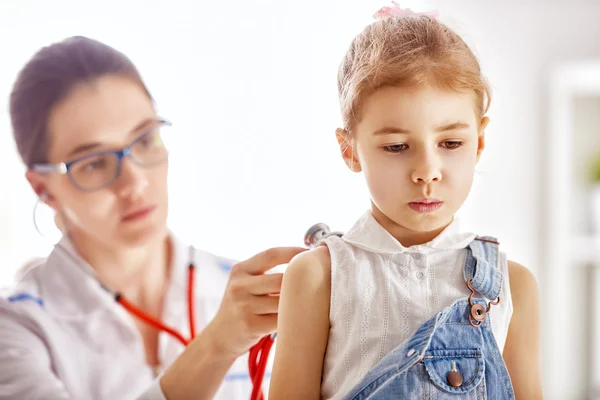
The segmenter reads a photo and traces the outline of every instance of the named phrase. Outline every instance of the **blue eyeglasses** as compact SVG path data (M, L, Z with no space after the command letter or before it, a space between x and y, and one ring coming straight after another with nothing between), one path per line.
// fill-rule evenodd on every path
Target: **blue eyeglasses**
M101 189L110 185L120 176L123 159L127 157L140 167L148 168L159 165L167 161L168 157L168 152L161 135L171 127L171 123L165 120L157 120L154 125L143 133L127 146L120 150L106 151L92 153L70 161L56 164L46 164L34 165L33 170L42 173L50 173L67 174L71 182L79 189L83 191L92 191Z

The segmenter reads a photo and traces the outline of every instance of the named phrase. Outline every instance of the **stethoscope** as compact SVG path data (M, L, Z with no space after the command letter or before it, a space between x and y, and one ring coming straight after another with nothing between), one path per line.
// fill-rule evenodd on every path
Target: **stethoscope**
M180 332L147 313L130 302L120 293L112 290L100 284L102 288L112 296L115 302L119 304L131 314L161 332L165 332L177 340L185 347L195 338L194 289L195 267L194 258L195 250L191 245L189 250L188 269L187 294L189 329L190 327L189 338L187 338ZM253 387L250 400L263 400L262 385L270 351L276 337L276 332L264 337L249 350L248 363L248 368ZM342 236L342 232L332 232L326 224L319 223L309 227L304 236L304 243L307 248L314 248L320 246L324 240L333 235ZM58 242L55 247L61 250L77 264L81 263L74 255Z

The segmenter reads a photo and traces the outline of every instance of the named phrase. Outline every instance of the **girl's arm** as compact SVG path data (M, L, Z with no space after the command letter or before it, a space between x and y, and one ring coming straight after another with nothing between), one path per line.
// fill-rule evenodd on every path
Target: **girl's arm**
M320 398L321 378L329 330L330 277L331 273L330 257L327 247L323 246L301 254L292 260L284 275L280 297L276 349L273 370L270 385L269 400L283 399L288 400L298 399L307 400Z
M540 320L538 290L537 284L533 275L527 268L509 260L508 264L510 285L514 309L510 324L507 338L503 353L503 357L509 373L514 388L516 399L529 399L534 400L543 399L540 366Z

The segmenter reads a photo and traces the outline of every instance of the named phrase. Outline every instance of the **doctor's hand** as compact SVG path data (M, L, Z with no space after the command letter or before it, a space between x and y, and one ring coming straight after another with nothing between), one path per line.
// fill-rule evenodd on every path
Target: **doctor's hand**
M282 247L269 249L233 266L223 300L215 317L195 338L175 362L171 365L160 379L160 388L166 400L207 400L213 398L230 367L237 358L246 352L265 335L276 332L280 287L283 275L279 273L264 274L275 266L289 263L292 258L307 249L292 247Z
M279 265L289 263L294 256L306 250L306 248L288 247L271 248L233 266L228 284L219 310L213 320L206 329L211 335L219 350L234 357L238 357L246 352L264 336L276 331L279 300L279 294L282 282L283 274L279 273L265 274L265 272Z

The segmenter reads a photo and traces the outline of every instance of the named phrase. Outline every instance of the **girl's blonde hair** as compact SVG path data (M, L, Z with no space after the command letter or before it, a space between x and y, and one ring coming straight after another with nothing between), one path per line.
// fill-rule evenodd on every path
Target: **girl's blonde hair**
M429 85L444 90L474 93L476 112L483 118L489 107L491 94L489 86L482 74L478 60L461 37L445 25L430 16L409 16L393 17L373 22L354 38L340 66L338 74L338 91L344 126L349 131L360 119L361 105L365 98L380 88L386 86L410 86L423 87Z

